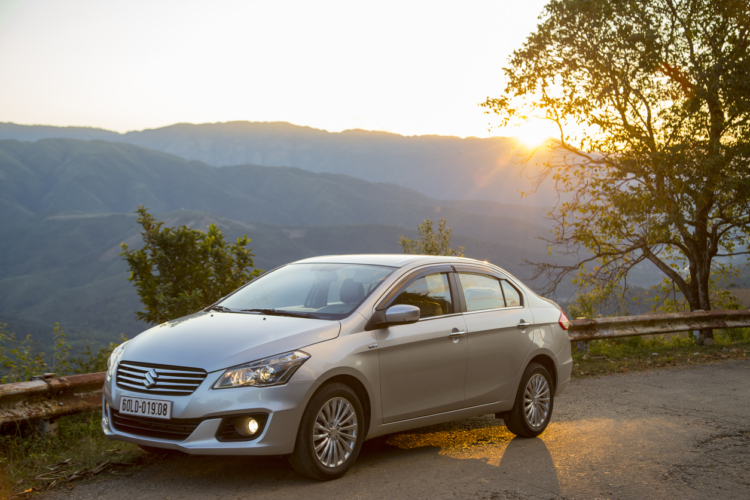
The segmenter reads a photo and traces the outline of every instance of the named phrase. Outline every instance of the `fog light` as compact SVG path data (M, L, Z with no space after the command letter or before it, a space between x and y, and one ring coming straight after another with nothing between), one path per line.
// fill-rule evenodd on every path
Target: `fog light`
M251 418L250 418L247 423L247 427L249 432L251 435L256 433L259 427L259 425L257 421Z
M245 436L252 436L257 433L260 426L258 422L254 419L249 417L236 419L234 425L235 429L240 435Z

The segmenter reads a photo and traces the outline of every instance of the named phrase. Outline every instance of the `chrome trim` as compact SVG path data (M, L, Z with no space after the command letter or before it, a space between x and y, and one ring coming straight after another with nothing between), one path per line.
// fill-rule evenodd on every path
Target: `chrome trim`
M194 369L150 364L133 361L121 361L118 365L114 379L117 386L131 391L157 396L167 396L171 395L178 396L190 395L202 384L208 374L203 370L198 368Z
M489 312L520 309L524 309L527 307L523 306L515 306L511 307L505 307L501 308L487 309L475 311L469 311L462 313L465 315L480 313Z
M433 316L425 318L419 318L418 322L444 318L460 316L460 315L464 313L451 313L453 314L445 315Z
M159 376L168 375L186 375L193 376L193 378L198 378L195 376L201 375L202 370L196 369L196 371L179 370L167 368L153 367L148 367L130 364L126 361L122 361L120 366L123 370L132 372L134 374L140 374L149 372L152 368L158 370Z
M155 395L161 395L159 394L154 394L154 391L159 390L150 391L142 384L137 385L133 385L128 383L120 382L118 385L128 389L131 389L138 392ZM172 394L175 395L187 395L192 394L195 390L187 389L168 389L172 392L179 392L185 394Z

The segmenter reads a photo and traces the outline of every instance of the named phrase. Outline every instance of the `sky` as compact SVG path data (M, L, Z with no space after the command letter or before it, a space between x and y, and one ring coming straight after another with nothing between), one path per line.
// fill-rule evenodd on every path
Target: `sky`
M503 86L502 67L535 28L545 0L449 1L308 1L80 0L0 0L0 122L70 126L93 126L121 132L159 127L181 122L202 123L233 121L282 121L334 131L356 128L387 131L406 135L505 136L539 133L539 125L519 130L487 129L498 121L478 106L489 96L499 96Z

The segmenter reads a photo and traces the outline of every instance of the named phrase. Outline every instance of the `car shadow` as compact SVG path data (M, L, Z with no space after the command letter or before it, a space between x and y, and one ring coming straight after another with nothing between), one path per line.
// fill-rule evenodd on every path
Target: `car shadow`
M452 482L470 489L501 482L559 496L560 489L553 459L542 438L525 439L515 437L492 414L370 439L364 443L357 461L349 472L334 483L360 489L366 483L377 482L387 489L403 481L427 482L436 471L443 471L448 476L456 474ZM291 496L306 495L315 498L329 489L333 483L323 483L303 478L294 472L285 457L197 456L178 454L148 460L152 463L137 473L152 484L171 483L228 495L235 491L259 493L284 491Z

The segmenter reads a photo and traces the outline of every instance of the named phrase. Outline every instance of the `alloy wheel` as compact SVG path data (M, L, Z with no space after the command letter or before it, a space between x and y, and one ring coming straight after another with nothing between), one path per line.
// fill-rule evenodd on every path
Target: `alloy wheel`
M347 399L340 397L335 397L326 402L319 411L315 420L313 434L313 443L316 455L320 463L325 467L332 468L342 465L351 455L355 447L358 434L358 422L356 413L353 406Z
M524 395L524 410L526 421L533 429L537 429L543 426L548 416L550 408L550 389L546 378L542 374L536 373L530 378L527 384Z

